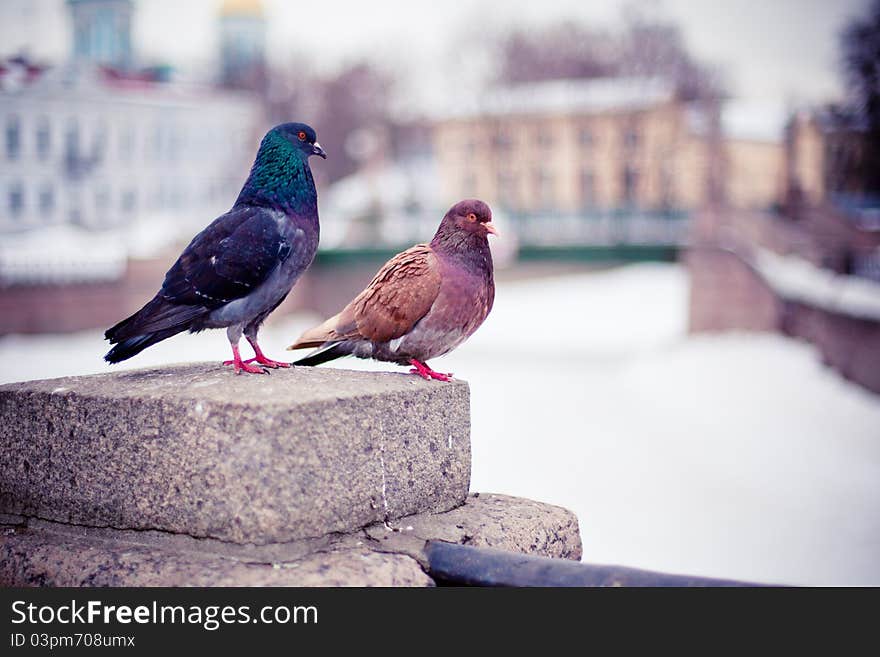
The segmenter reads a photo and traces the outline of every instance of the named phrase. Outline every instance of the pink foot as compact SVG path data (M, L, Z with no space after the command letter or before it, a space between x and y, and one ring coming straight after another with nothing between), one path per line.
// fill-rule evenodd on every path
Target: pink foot
M239 375L242 371L253 374L268 374L268 371L258 366L250 365L249 363L256 359L250 359L246 361L242 361L237 345L233 345L232 347L234 359L222 362L225 365L233 365L236 376Z
M268 371L258 366L248 364L255 359L251 359L247 361L238 360L237 362L233 360L228 360L223 362L224 365L234 365L235 374L239 374L243 371L247 373L256 374L268 374Z
M447 382L452 380L453 373L442 373L433 371L426 363L422 363L415 359L411 359L409 363L413 366L409 373L418 375L427 380L433 379Z
M248 363L256 360L256 362L262 365L273 369L278 368L288 368L292 365L288 362L277 361L264 356L261 352L257 357L244 362Z
M244 362L248 363L256 360L256 362L262 365L273 369L280 368L288 368L292 365L287 362L278 361L269 358L264 355L255 339L248 338L248 340L252 346L255 352L255 357Z

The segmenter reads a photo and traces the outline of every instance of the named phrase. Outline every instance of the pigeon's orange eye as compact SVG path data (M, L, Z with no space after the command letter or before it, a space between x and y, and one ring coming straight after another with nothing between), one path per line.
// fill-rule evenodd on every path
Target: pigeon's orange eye
M297 136L301 141L305 141L306 137L306 133L303 131L299 131Z
M469 213L467 216L468 221L472 222L476 222L477 220L477 218L475 214L473 213Z

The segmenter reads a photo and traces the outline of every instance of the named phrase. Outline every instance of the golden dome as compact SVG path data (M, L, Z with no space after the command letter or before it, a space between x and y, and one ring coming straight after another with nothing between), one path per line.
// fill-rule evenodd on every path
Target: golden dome
M246 16L263 17L263 8L261 0L224 0L221 9L221 16Z

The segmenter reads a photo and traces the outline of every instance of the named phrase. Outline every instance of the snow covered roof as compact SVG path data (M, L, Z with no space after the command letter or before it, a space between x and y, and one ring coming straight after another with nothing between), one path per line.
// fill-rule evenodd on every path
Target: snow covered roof
M321 249L332 248L341 244L352 222L365 215L379 209L386 216L404 215L408 213L408 206L413 205L423 209L435 209L442 206L441 196L436 182L438 178L433 159L416 158L385 165L369 171L359 171L335 182L322 192L319 202L322 216L327 218L322 224Z
M8 92L15 91L31 84L41 76L47 68L44 65L34 62L23 56L17 56L6 59L0 59L0 91Z
M139 104L159 104L170 107L174 105L193 107L198 107L207 100L220 99L245 106L257 106L258 100L244 92L223 89L204 84L175 80L167 80L159 76L160 69L152 69L139 72L122 72L85 63L69 62L58 66L26 68L16 60L0 60L0 97L31 99L60 99L66 101L80 99L105 101L109 100Z
M430 159L419 159L386 165L373 172L360 171L339 180L328 187L322 194L322 200L327 207L344 214L355 214L368 211L380 195L382 204L386 207L399 208L414 200L423 205L435 205L440 201L436 183L437 175L434 161Z
M721 120L723 134L727 139L781 143L783 139L785 127L789 117L789 113L784 104L779 102L745 99L731 99L723 104Z
M631 110L651 107L674 98L674 86L666 80L654 77L616 77L591 79L559 79L491 89L480 95L475 94L464 100L456 96L455 104L438 113L434 118L467 118L479 116L532 115L541 114L572 113L590 114L613 110Z

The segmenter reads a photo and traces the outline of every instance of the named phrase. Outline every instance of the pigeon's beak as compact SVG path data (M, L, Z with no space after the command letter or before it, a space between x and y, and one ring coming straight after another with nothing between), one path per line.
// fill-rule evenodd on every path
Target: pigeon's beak
M312 154L317 155L325 159L328 157L325 152L317 141L312 145Z
M500 236L499 233L494 225L490 222L485 222L484 226L487 232L496 236Z

